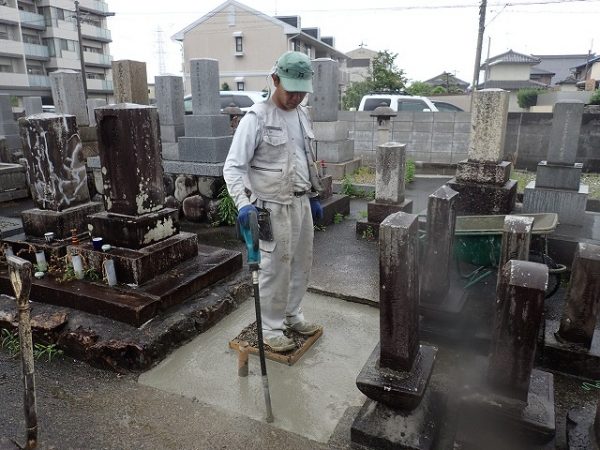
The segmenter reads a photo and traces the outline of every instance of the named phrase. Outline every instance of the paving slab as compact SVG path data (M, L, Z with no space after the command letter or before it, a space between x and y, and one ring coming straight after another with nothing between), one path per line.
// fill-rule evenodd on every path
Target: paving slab
M310 350L292 367L268 360L267 365L274 418L273 426L319 442L327 442L347 408L362 405L366 397L359 392L355 383L356 375L379 340L379 313L377 309L315 294L308 293L304 300L304 310L308 320L316 320L324 326L324 334ZM139 377L139 383L189 398L258 420L264 417L265 409L258 357L250 356L249 377L237 377L237 352L228 348L228 342L255 318L253 301L247 301L236 311L220 322L219 326L204 333L172 354L159 365Z

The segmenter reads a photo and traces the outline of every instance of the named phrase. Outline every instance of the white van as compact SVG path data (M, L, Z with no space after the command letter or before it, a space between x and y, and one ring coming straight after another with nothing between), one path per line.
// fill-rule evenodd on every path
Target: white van
M358 111L372 111L379 106L387 106L397 112L401 111L416 112L438 112L438 108L434 105L432 101L426 97L392 94L370 94L364 96L361 100Z

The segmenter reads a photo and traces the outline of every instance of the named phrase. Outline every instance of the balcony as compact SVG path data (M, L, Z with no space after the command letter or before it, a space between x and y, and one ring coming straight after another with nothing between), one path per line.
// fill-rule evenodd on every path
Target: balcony
M17 87L19 86L24 87L28 87L28 82L27 75L22 73L12 73L0 72L0 86L12 86Z
M19 41L12 40L0 39L0 55L13 56L19 56L22 58L23 52L24 54L23 47L23 42Z
M86 83L88 91L102 91L104 92L109 91L113 91L113 84L112 80L90 79L86 79Z
M43 15L27 11L22 11L21 9L20 13L21 25L23 27L35 29L40 30L44 30L46 27L45 19Z
M34 87L50 87L50 84L49 77L44 75L28 75L29 82L29 86Z
M98 53L88 52L84 52L84 61L86 65L104 67L111 67L112 63L112 56L110 55Z
M103 28L97 27L86 23L82 23L81 26L82 37L105 42L112 42L110 30Z
M19 11L16 7L0 6L0 23L4 23L15 24L19 23Z
M39 60L49 60L49 52L47 46L43 45L33 44L27 43L23 43L25 57L27 58Z
M86 11L94 12L103 14L108 12L108 6L106 2L98 0L80 0L80 9Z

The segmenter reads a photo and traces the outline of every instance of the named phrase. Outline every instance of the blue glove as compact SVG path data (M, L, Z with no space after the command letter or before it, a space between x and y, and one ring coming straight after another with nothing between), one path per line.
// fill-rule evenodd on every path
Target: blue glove
M319 200L317 197L313 197L311 198L310 199L310 204L313 221L319 220L323 219L323 209Z
M252 211L258 216L258 212L255 206L251 204L243 206L238 213L238 221L239 225L243 228L249 229L250 227L249 216Z

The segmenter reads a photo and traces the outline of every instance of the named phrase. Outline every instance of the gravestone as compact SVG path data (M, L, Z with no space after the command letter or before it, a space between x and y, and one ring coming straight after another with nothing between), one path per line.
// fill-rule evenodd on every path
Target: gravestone
M165 170L170 173L189 173L191 169L193 175L210 176L222 176L222 169L232 141L229 118L220 112L219 77L218 60L205 58L203 59L191 59L190 64L193 115L184 115L185 136L178 137L178 154L165 164ZM189 166L187 170L176 170L183 162Z
M23 104L26 116L37 114L43 113L42 102L42 97L23 97Z
M50 80L52 95L57 113L75 116L78 127L89 126L89 119L86 100L83 85L83 80L81 72L67 69L62 69L50 73Z
M146 64L142 62L130 60L118 60L112 62L112 70L114 91L115 103L132 103L144 105L148 105L149 101L146 68Z
M369 232L376 236L381 222L389 215L400 211L407 212L412 212L412 200L405 199L405 178L406 144L390 142L377 147L376 160L376 173L375 200L369 202L367 206L367 218L357 221L356 232L358 238Z
M88 115L90 123L90 127L96 127L95 109L99 107L104 106L107 104L106 100L102 99L88 99L87 102L87 107Z
M179 137L183 136L185 132L184 125L184 93L183 80L181 77L170 75L155 76L156 105L158 109L161 127L161 137L163 157L170 160L172 156L177 156L177 142Z
M598 319L598 311L600 300L600 245L584 242L579 242L571 267L571 276L567 291L565 304L560 322L551 317L547 318L544 339L544 350L542 354L542 364L550 369L572 374L591 379L600 379L600 337L594 332Z
M437 352L437 348L419 343L419 316L418 219L416 215L399 212L389 216L381 223L379 253L380 275L380 340L357 378L357 386L368 398L351 426L351 442L371 447L384 448L431 449L438 431L438 421L441 410L438 398L430 392L428 385Z
M22 150L21 147L21 140L19 134L19 128L14 118L11 105L10 95L6 94L0 94L0 136L4 137L6 146L8 150L8 155L2 155L3 159L3 162L11 163L16 161L14 154L20 154ZM10 155L10 159L6 157Z
M321 58L311 61L314 72L313 81L313 93L310 97L311 112L316 143L316 159L325 162L325 169L327 174L332 176L333 180L341 180L345 176L351 174L360 167L361 159L354 157L354 141L349 138L348 122L338 120L339 98L339 70L337 62L329 58Z
M531 213L544 212L557 212L561 223L575 225L582 225L585 217L585 210L589 190L588 186L580 183L583 164L575 162L584 107L584 103L579 101L559 101L554 105L552 127L550 135L548 152L546 161L541 161L538 165L535 180L530 182L525 188L523 202L523 211Z
M496 449L501 448L540 448L544 445L550 445L555 433L554 391L552 374L533 368L538 336L543 316L545 290L548 277L548 268L544 265L528 261L510 260L503 266L499 275L492 340L485 378L472 384L461 397L459 425L456 440L467 447Z
M528 261L531 239L531 235L534 219L531 217L512 215L507 215L504 220L502 240L500 256L500 261L498 267L504 267L507 262L512 259L524 261Z
M480 215L491 214L509 214L515 206L517 185L516 181L509 179L511 163L503 160L505 136L508 113L508 101L509 93L500 89L485 89L473 93L471 132L468 153L468 160L459 162L457 166L456 176L448 182L448 186L460 193L457 204L457 213L461 215L476 214Z

